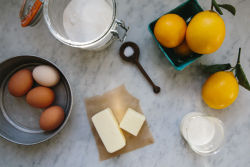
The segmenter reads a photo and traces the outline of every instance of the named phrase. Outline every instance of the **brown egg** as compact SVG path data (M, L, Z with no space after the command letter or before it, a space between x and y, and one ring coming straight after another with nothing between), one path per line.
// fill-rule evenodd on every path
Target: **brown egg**
M40 128L46 131L50 131L55 129L60 126L64 119L65 115L65 114L63 110L60 106L52 106L48 108L41 114L40 119Z
M45 87L40 86L35 88L34 88L29 91L26 97L26 99L27 103L34 107L39 108L45 108L52 104L55 98L55 95L52 89Z
M23 70L20 70L13 75L12 76L9 81L8 84L8 89L11 95L18 97L23 96L30 90L33 84L33 80L31 71L30 71L26 69L21 69Z

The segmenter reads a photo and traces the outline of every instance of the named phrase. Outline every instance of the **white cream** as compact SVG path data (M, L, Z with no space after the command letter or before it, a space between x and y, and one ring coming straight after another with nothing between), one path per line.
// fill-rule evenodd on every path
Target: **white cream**
M222 121L214 117L208 116L202 113L196 112L191 112L184 116L184 118L182 119L180 128L182 136L183 136L190 146L192 150L201 155L210 155L217 152L222 145L223 144L224 136L224 130Z
M205 117L204 118L204 114L197 112L192 112L190 113L189 113L183 118L180 129L183 136L191 145L191 143L194 145L205 145L212 141L215 135L215 128L214 123Z
M200 117L195 117L197 118L190 119L189 126L188 124L187 131L187 136L189 140L189 142L193 144L194 145L198 145L200 146L205 145L211 142L215 135L215 127L213 123L214 122L212 122L206 118Z

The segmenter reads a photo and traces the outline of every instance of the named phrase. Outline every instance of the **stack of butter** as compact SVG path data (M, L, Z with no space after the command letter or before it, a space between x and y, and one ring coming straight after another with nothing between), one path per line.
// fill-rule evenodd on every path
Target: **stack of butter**
M130 108L127 110L122 120L119 125L113 113L110 108L108 108L104 110L99 112L92 117L92 121L104 145L106 149L109 153L113 153L123 148L126 144L126 140L121 129L122 129L135 136L137 136L145 120L145 116L141 114Z

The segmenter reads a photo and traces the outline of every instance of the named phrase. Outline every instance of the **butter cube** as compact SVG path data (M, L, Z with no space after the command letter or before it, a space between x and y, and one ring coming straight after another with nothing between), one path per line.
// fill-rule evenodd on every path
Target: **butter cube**
M145 116L143 114L139 113L134 110L130 108L129 107L125 114L120 124L120 128L121 128L126 131L130 133L135 136L137 136L145 120Z
M104 110L99 112L92 117L92 121L103 143L106 149L109 153L112 153L119 150L125 146L126 145L126 141L124 136L110 108L108 108Z

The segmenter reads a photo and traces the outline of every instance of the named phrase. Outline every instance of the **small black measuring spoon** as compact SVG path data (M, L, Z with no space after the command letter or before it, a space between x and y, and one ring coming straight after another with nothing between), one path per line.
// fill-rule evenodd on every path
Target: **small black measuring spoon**
M159 93L160 91L160 87L155 85L151 79L145 71L139 62L139 56L140 52L139 48L136 43L130 42L125 42L125 44L124 42L120 48L120 52L119 50L120 56L123 60L124 60L128 62L130 62L136 65L139 69L143 75L148 81L152 86L153 88L154 93ZM125 49L130 47L133 51L132 54L128 55L125 55Z

